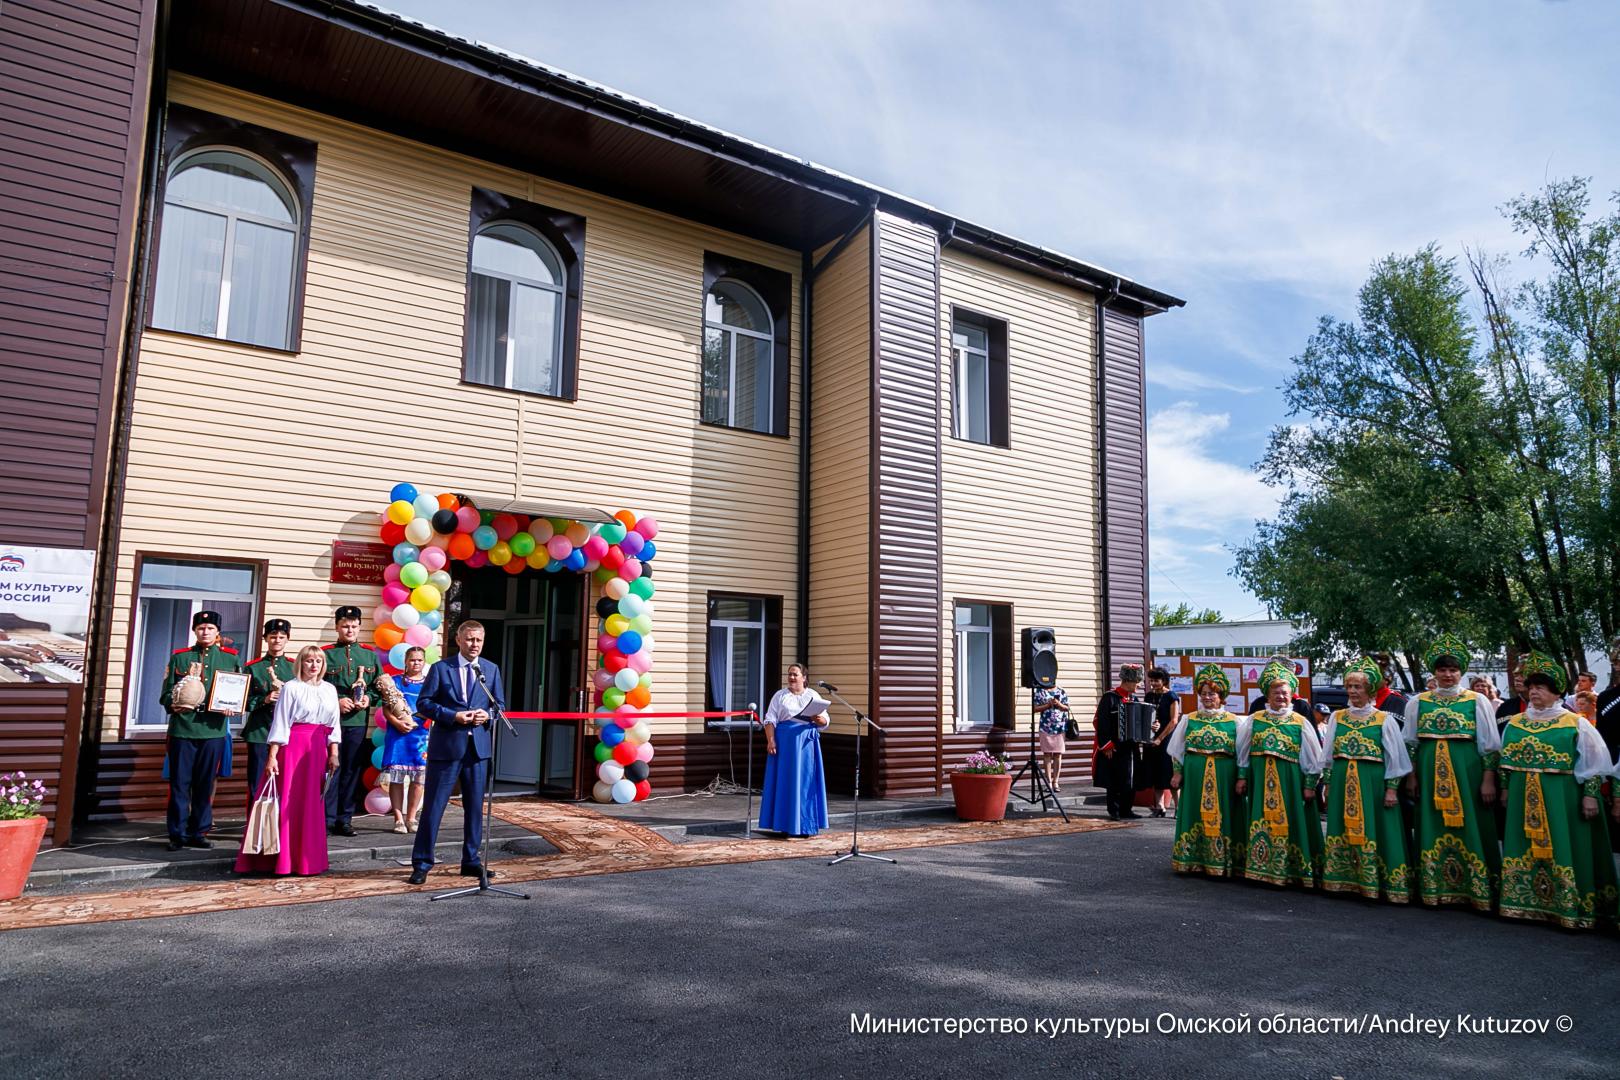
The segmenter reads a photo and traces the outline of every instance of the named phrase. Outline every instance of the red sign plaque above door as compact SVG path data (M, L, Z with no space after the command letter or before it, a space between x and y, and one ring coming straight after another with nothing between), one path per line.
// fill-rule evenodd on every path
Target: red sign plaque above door
M383 581L385 569L392 561L392 550L385 544L334 540L332 546L330 581L336 583L377 584Z

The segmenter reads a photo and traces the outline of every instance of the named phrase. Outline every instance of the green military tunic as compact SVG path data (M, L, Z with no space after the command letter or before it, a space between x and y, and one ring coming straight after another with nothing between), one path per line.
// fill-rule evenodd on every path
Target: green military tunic
M202 668L200 676L205 693L202 707L191 710L168 712L168 734L172 737L194 739L214 739L227 737L229 733L229 718L224 714L208 711L206 705L215 674L219 672L239 672L243 669L236 651L216 644L203 649L195 645L174 651L168 664L160 696L160 704L169 711L173 689L189 672L191 663L200 663Z
M1167 747L1175 775L1182 778L1176 813L1176 833L1172 851L1172 869L1179 872L1230 878L1241 877L1247 840L1248 818L1242 797L1236 793L1238 746L1247 736L1249 720L1221 709L1209 714L1200 709L1180 719Z
M1494 808L1485 805L1479 791L1484 771L1496 769L1500 737L1489 700L1465 689L1447 697L1432 691L1420 694L1408 704L1403 738L1412 754L1418 791L1415 813L1415 853L1419 899L1427 905L1467 904L1482 912L1492 910L1500 863Z
M1611 763L1603 739L1587 721L1557 705L1545 710L1533 710L1513 716L1503 732L1499 763L1506 782L1508 805L1501 872L1500 913L1507 917L1551 922L1579 930L1615 924L1618 886L1602 801L1596 818L1589 820L1580 815L1583 796L1600 798L1601 785Z
M330 644L321 647L326 652L327 668L325 681L334 685L340 698L355 699L354 683L361 682L368 697L374 696L373 683L380 671L380 665L376 653L369 647L354 643L350 644ZM342 716L341 727L365 727L370 721L366 710L354 710Z
M1324 758L1331 752L1324 776L1328 783L1327 829L1324 844L1323 889L1400 903L1410 903L1412 890L1409 844L1400 806L1384 806L1385 792L1394 791L1411 768L1397 718L1375 709L1361 715L1350 709L1336 711L1327 730Z
M1245 877L1277 885L1297 884L1308 888L1317 886L1322 864L1322 832L1314 792L1322 756L1314 726L1292 710L1279 716L1263 709L1250 717L1252 728L1246 757L1240 757L1240 771L1249 778L1249 810Z
M284 655L276 658L264 656L248 664L245 669L251 680L247 698L248 718L241 731L241 737L247 743L266 743L276 704L265 700L275 689L274 678L285 684L295 679L295 666L293 660Z

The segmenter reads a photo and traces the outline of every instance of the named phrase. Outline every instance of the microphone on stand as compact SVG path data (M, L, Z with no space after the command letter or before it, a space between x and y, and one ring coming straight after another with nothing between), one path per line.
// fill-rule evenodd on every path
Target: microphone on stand
M827 690L834 693L838 693L838 688L835 686L825 681L819 681L816 685L823 689Z
M494 698L482 673L481 667L475 661L471 666L479 684L484 690L494 708L496 717L500 720L510 734L516 735L515 727L506 716L504 710Z

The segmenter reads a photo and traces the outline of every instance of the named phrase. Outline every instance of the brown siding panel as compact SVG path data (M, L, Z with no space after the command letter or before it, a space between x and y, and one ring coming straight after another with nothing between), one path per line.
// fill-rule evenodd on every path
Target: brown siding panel
M9 504L28 503L34 511L0 523L0 543L88 548L97 547L106 449L130 272L135 208L143 145L154 0L13 0L0 7L0 139L8 150L0 172L0 265L0 442L11 451L0 469L0 496ZM8 684L0 686L0 773L21 768L52 787L50 842L64 842L69 835L83 698L80 686Z
M939 281L939 236L930 228L886 214L878 214L874 258L874 299L877 347L873 376L872 634L871 684L874 716L885 732L877 741L877 792L884 796L932 794L941 788L941 539Z
M1110 305L1101 307L1101 402L1099 410L1104 514L1103 555L1107 586L1104 604L1106 658L1103 685L1112 685L1107 670L1124 663L1146 660L1148 611L1145 380L1142 317Z

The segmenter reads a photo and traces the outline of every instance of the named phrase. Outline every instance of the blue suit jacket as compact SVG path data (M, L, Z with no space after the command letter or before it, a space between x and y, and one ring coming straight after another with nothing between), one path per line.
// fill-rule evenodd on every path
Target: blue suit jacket
M490 724L465 726L456 723L455 713L471 709L484 709L493 713L492 703L505 707L504 691L499 670L494 664L481 658L476 662L488 687L488 693L469 672L467 697L463 697L460 684L460 658L436 662L429 670L417 700L417 712L432 721L428 742L428 761L459 761L469 756L486 760L491 754Z

